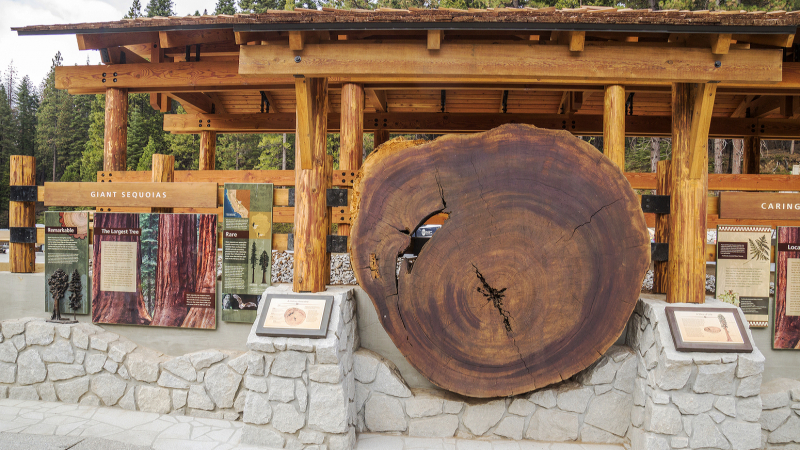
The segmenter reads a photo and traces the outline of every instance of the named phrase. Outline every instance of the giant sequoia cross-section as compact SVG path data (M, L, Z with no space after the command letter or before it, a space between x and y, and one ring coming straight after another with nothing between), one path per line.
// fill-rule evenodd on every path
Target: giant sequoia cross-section
M621 334L636 302L649 259L649 236L637 198L621 171L593 147L565 131L550 131L523 125L506 125L482 134L447 136L418 146L390 142L368 158L356 183L351 253L356 277L372 300L385 329L409 362L436 385L475 398L521 394L566 379L595 362ZM396 259L410 244L410 233L437 211L450 215L421 251L415 262L396 273Z

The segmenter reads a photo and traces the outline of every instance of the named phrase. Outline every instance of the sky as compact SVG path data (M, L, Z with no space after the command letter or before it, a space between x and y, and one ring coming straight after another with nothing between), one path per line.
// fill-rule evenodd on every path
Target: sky
M19 80L25 75L30 76L32 82L37 88L46 76L56 52L61 51L64 65L84 65L89 57L90 64L99 64L100 59L98 51L78 51L75 35L27 36L19 36L10 28L19 26L110 21L120 20L131 7L132 0L0 0L0 73L4 78L11 63L16 68ZM213 12L217 0L173 0L175 12L179 15L193 14L195 10ZM148 0L140 0L143 7L148 4Z

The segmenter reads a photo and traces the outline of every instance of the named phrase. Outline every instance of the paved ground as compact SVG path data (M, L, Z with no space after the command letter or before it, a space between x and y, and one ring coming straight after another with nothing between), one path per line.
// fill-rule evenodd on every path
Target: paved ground
M3 399L0 403L0 450L235 450L268 450L261 447L240 445L242 423L229 421L128 411L117 408L87 406L50 402ZM363 433L359 436L357 450L622 450L622 446L553 443L541 443L501 441L476 441L460 439L426 439Z

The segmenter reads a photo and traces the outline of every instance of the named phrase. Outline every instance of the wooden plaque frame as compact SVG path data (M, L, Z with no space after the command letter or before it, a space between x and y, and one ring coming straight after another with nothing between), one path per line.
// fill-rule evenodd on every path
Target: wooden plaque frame
M753 351L752 343L747 333L738 310L730 308L698 307L667 307L665 310L674 344L677 351L686 352L720 352L743 353L749 353ZM717 313L732 313L735 320L735 324L738 329L744 343L741 343L692 342L685 339L681 333L676 318L675 312L681 312L683 311L694 312Z
M313 338L322 338L326 337L329 322L333 303L333 295L321 295L282 293L268 294L257 318L257 324L256 335L261 336L296 337ZM313 329L295 328L290 326L284 327L275 327L265 326L265 322L270 312L270 308L276 305L272 304L276 299L299 300L315 300L320 302L324 302L324 305L318 305L325 309L318 327Z

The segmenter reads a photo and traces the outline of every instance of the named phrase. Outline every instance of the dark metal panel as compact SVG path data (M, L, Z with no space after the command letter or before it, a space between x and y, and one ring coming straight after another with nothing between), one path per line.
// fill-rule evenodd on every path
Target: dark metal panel
M642 195L641 205L643 213L670 214L670 195Z
M348 189L327 189L326 194L327 207L343 207L348 206Z
M327 252L332 253L347 253L347 247L348 237L346 236L328 235L326 238L326 244Z
M293 207L295 206L295 189L293 188L289 188L288 191L288 206Z
M651 243L651 260L661 262L668 261L669 253L669 243Z
M294 251L294 235L293 233L289 233L288 235L287 248L288 251Z
M36 243L36 236L37 234L36 227L9 227L9 243Z
M10 186L9 201L26 202L36 202L38 194L38 186Z

